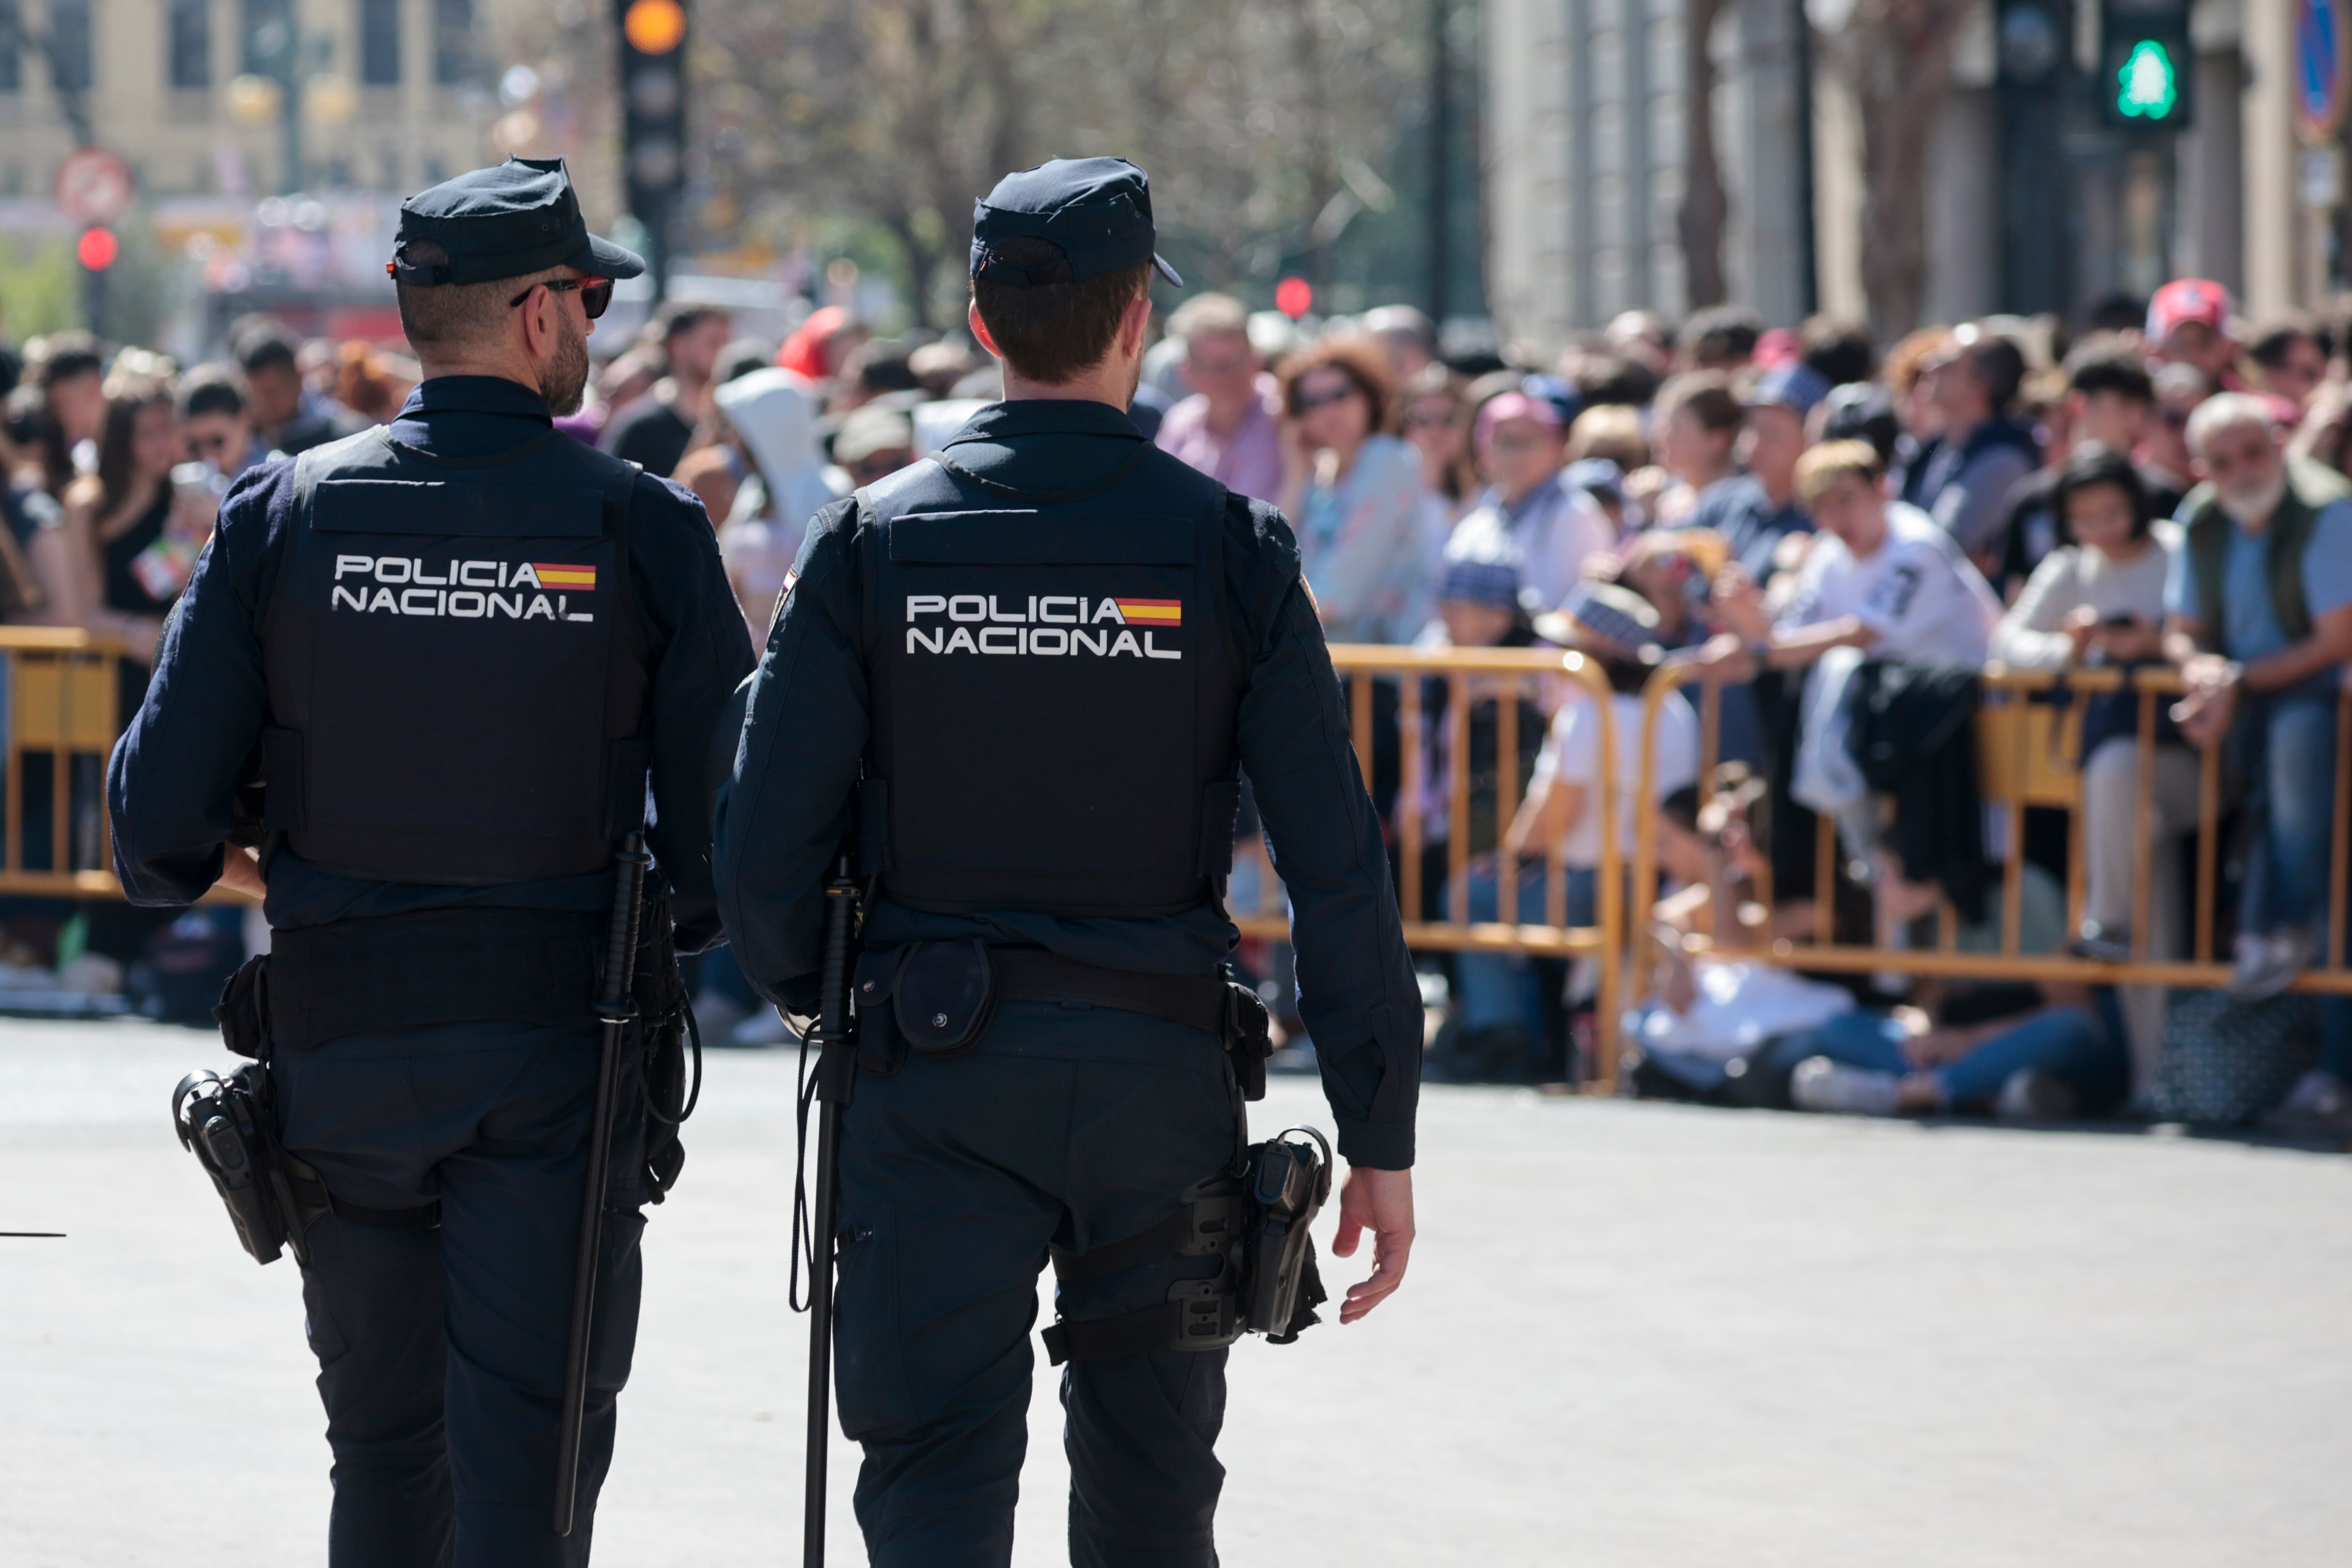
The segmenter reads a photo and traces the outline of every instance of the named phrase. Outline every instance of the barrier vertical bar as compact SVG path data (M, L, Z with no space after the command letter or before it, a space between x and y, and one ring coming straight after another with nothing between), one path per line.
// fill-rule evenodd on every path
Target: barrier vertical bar
M22 684L19 679L25 659L21 651L11 651L6 660L6 678L10 684L6 710L9 721L8 734L0 737L5 766L5 805L0 805L0 826L5 826L6 843L0 846L0 868L11 872L21 869L23 752L17 742L22 709Z
M1832 946L1834 939L1834 898L1837 853L1835 822L1829 816L1814 814L1816 837L1815 937L1818 945Z
M2330 952L2322 955L2321 969L2342 969L2347 948L2346 934L2347 866L2352 866L2352 825L2347 825L2347 799L2352 797L2352 691L2340 691L2336 730L2336 743L2331 826L2331 862L2327 940Z
M1374 677L1370 670L1359 670L1351 677L1349 689L1351 737L1358 757L1360 772L1369 788L1374 781L1373 686Z
M1399 723L1401 773L1400 795L1397 806L1400 851L1400 883L1402 919L1410 922L1423 920L1422 875L1423 827L1421 810L1425 787L1423 738L1422 683L1417 672L1408 668L1402 679Z
M2199 843L2197 861L2196 963L2212 963L2218 847L2220 745L2200 749Z
M1507 683L1496 699L1497 802L1496 815L1498 864L1513 860L1501 845L1516 816L1519 801L1519 710L1523 677L1514 676L1500 678ZM1520 924L1516 899L1507 923ZM1507 865L1510 881L1516 888L1517 866Z
M2005 861L2003 879L2002 921L2000 952L2014 955L2021 950L2024 879L2025 813L2030 792L2033 707L2026 691L2011 690L2005 704L2013 742L2010 749L2011 778L2005 813ZM1956 921L1952 924L1954 941L1957 937Z
M1699 798L1702 807L1711 800L1715 792L1715 777L1719 765L1720 738L1719 734L1722 689L1721 682L1714 678L1702 680L1700 707L1701 740L1699 782Z
M1639 1005L1647 996L1653 900L1657 873L1654 838L1657 824L1655 735L1659 715L1679 685L1679 671L1667 668L1654 674L1643 688L1642 748L1637 760L1637 795L1633 805L1634 852L1632 878L1634 903L1624 922L1627 974L1626 994L1632 1005ZM1706 717L1702 717L1702 755L1708 744ZM1706 790L1706 774L1702 774L1701 790Z
M1449 922L1466 926L1471 921L1469 899L1469 822L1471 757L1470 689L1466 676L1455 671L1446 677L1447 711L1448 796L1447 909ZM1498 918L1509 893L1498 885L1497 902Z
M1598 992L1593 1031L1601 1091L1612 1096L1618 1089L1620 1062L1617 1040L1620 973L1626 931L1624 876L1617 802L1618 782L1613 692L1605 680L1595 679L1594 666L1579 654L1574 668L1586 678L1600 709L1596 790L1601 843L1596 914L1601 932Z
M2152 865L2155 770L2155 692L2146 689L2139 692L2134 811L2134 844L2137 849L2132 858L2132 926L2129 953L2132 963L2147 961L2151 919L2154 868Z

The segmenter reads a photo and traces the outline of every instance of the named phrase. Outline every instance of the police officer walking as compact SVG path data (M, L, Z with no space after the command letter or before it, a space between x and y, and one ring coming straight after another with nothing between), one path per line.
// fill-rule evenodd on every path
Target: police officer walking
M754 680L732 781L721 790L715 862L722 912L747 974L788 1011L815 1011L825 881L846 835L871 885L856 981L860 1070L842 1128L835 1349L841 1423L864 1447L856 1510L873 1562L892 1565L1006 1564L1025 1434L1035 1281L1050 1256L1062 1281L1049 1349L1065 1360L1072 1562L1095 1568L1212 1564L1228 1332L1186 1341L1222 1261L1189 1218L1243 1142L1224 964L1237 938L1221 900L1245 771L1292 901L1300 994L1347 1162L1337 1251L1374 1233L1374 1272L1346 1293L1341 1321L1360 1318L1400 1285L1408 1258L1421 1011L1376 820L1349 746L1340 692L1285 520L1155 449L1127 416L1146 342L1155 244L1146 174L1123 160L1089 157L1008 175L976 209L970 325L1004 365L1006 400L979 412L938 454L818 512Z
M561 160L519 160L446 181L404 204L391 275L425 377L394 422L244 475L164 636L147 699L114 752L109 784L118 873L134 903L186 904L216 884L264 892L274 941L255 1027L267 1037L282 1144L322 1178L332 1209L308 1228L303 1292L334 1461L330 1561L337 1568L509 1568L583 1562L635 1337L646 1170L646 1057L623 1053L590 1367L577 1522L567 1539L552 1527L559 1411L599 1062L598 970L615 896L615 850L642 828L681 949L697 951L719 933L709 863L709 748L715 721L753 658L705 516L689 493L557 433L551 417L579 407L593 321L641 258L588 232ZM241 789L263 782L259 860L231 839ZM639 963L640 1008L675 1007L673 964ZM668 934L655 900L648 942Z

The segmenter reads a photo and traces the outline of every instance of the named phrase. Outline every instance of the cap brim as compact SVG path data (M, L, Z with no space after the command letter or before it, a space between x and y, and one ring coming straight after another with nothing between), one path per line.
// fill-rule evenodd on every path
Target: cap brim
M1155 253L1152 258L1153 265L1160 276L1172 287L1181 289L1185 286L1181 278L1163 258Z
M584 250L574 255L566 264L583 273L614 279L633 279L644 273L646 264L637 254L601 237L591 234Z

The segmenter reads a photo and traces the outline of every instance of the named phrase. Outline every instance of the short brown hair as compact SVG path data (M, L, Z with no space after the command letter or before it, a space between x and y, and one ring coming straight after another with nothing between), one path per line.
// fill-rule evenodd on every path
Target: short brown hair
M1654 409L1654 426L1661 427L1679 411L1686 407L1706 429L1717 434L1737 431L1744 412L1728 379L1717 372L1686 372L1668 378L1660 389Z
M1800 497L1809 507L1836 484L1851 477L1874 488L1886 471L1876 447L1865 440L1850 439L1825 442L1804 452L1795 467L1795 483Z
M971 281L971 299L1006 364L1024 379L1048 384L1067 383L1102 363L1108 354L1128 307L1149 287L1150 262L1076 281L1049 282L1022 288L990 279L986 273ZM1014 268L1036 271L1065 260L1065 252L1051 241L1032 237L1014 237L992 244L988 253Z
M1353 335L1322 339L1287 358L1277 374L1284 410L1294 418L1300 413L1297 404L1298 382L1311 371L1326 367L1338 369L1347 375L1363 394L1368 406L1368 431L1377 433L1390 429L1394 414L1395 393L1386 355L1377 342L1364 336Z
M484 344L499 334L509 302L518 294L561 275L562 268L551 268L539 272L478 283L427 285L396 282L394 291L405 337L420 353L434 349L457 349Z

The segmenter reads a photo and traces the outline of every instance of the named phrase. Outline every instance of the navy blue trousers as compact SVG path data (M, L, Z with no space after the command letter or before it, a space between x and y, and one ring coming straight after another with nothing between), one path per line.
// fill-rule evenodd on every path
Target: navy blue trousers
M1122 1239L1165 1219L1184 1190L1232 1161L1236 1131L1221 1047L1213 1036L1125 1011L1007 1003L971 1051L945 1060L911 1055L895 1077L860 1076L844 1123L836 1352L840 1421L865 1450L856 1505L872 1562L887 1568L1002 1568L1009 1563L1033 1373L1036 1287L1052 1243L1079 1250ZM1165 1351L1068 1365L1061 1386L1070 1468L1069 1554L1077 1568L1213 1568L1213 1516L1224 1473L1213 1450L1223 1416L1226 1352ZM1163 1302L1176 1280L1215 1273L1215 1259L1172 1258L1060 1289L1060 1311L1076 1321L1109 1317Z
M639 1297L641 1112L625 1117L615 1142L574 1531L560 1539L551 1526L558 1412L599 1047L599 1027L478 1024L352 1036L301 1053L280 1052L273 1064L287 1147L317 1168L337 1199L374 1210L441 1203L438 1229L393 1229L327 1216L309 1232L313 1260L303 1275L310 1343L320 1363L334 1486L329 1559L332 1568L533 1568L586 1563L595 1500L612 1455L617 1395L630 1370ZM624 1048L621 1107L640 1107L634 1048Z

